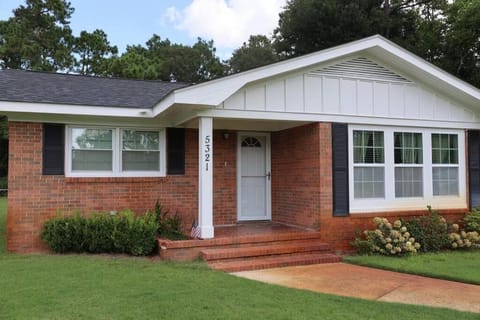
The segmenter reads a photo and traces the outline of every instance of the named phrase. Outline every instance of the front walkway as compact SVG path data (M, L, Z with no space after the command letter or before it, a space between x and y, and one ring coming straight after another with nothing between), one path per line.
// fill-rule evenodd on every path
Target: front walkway
M299 266L253 271L248 271L232 273L236 276L289 287L364 299L441 307L480 313L480 286L399 273L341 263Z

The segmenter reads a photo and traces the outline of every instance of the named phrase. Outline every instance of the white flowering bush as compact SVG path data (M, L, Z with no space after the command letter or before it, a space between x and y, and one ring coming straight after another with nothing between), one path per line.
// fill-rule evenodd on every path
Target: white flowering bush
M458 224L453 224L451 227L452 231L449 235L450 245L451 249L461 249L480 248L480 235L477 231L473 231L467 232L460 229Z
M375 226L375 230L365 230L363 233L363 238L358 236L352 244L358 249L360 253L377 253L390 256L400 256L408 254L415 254L420 249L420 245L408 231L406 226L399 220L394 221L392 225L386 218L376 217L373 221Z

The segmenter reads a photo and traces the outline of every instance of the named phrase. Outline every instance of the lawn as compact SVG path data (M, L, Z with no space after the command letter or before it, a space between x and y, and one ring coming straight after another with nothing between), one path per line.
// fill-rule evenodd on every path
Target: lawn
M24 255L0 253L0 318L11 319L384 319L388 315L388 319L478 319L478 314L466 313L443 309L376 302L341 297L285 288L256 282L209 270L202 263L177 264L160 262L144 258L134 258L82 255ZM0 199L0 224L5 222L5 200ZM0 247L4 246L4 225L0 230Z
M420 254L413 256L403 258L374 255L370 256L353 256L345 257L344 261L355 264L379 268L389 270L426 276L436 278L451 280L480 285L480 250L472 250L470 251L449 251L437 253Z

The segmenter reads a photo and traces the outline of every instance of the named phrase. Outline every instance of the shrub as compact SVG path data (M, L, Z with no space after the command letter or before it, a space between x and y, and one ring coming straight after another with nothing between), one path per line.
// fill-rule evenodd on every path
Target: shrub
M462 230L461 232L458 224L453 224L451 228L452 232L449 234L450 246L451 249L461 249L480 248L480 234L476 231L471 231L467 232Z
M50 247L55 252L61 253L70 252L83 252L83 220L77 213L72 217L58 217L45 222L41 237Z
M172 215L169 215L169 211L164 209L157 200L154 210L154 214L158 223L158 233L161 237L173 240L182 240L187 238L182 231L182 221L180 216L176 213Z
M392 224L385 218L376 217L373 221L375 225L375 230L364 230L364 239L358 236L358 234L352 245L356 247L360 253L379 253L385 255L399 256L409 254L416 253L420 246L420 245L408 231L407 227L403 225L401 221L397 220Z
M480 233L480 209L478 208L473 208L472 211L468 212L464 218L463 221L464 226L466 231L475 231L479 233Z
M116 215L111 215L103 213L93 213L88 217L82 217L76 213L73 217L65 217L57 216L57 218L46 221L42 232L41 237L50 247L56 253L78 252L101 253L124 253L134 255L146 255L151 253L155 249L156 243L157 221L154 214L147 213L142 216L135 216L130 210L126 210Z
M420 249L421 252L435 252L449 247L450 242L446 220L429 206L427 206L429 214L425 216L425 215L418 218L414 218L407 222L405 224L411 234L421 246Z

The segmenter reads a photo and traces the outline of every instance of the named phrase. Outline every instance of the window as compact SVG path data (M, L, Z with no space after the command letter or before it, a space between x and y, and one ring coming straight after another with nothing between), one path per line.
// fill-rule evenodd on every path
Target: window
M160 168L160 152L159 131L146 131L122 130L122 171L158 171Z
M465 160L462 155L465 151L464 131L452 129L404 128L380 126L349 125L348 134L349 150L348 154L349 194L349 205L351 213L397 210L424 210L428 204L435 208L466 208L466 189Z
M71 133L72 143L72 171L111 171L113 167L113 140L112 129L97 129L77 128L73 128Z
M395 174L395 196L399 198L404 197L419 197L423 196L423 158L422 135L421 133L404 132L394 132L394 152Z
M354 169L354 198L375 198L384 197L384 134L380 131L371 131L353 130L353 137Z
M67 127L67 176L74 176L159 176L164 175L164 159L165 153L164 130L155 130L112 128Z
M433 195L437 196L452 195L458 195L459 191L458 146L458 136L454 134L432 134L432 173Z

